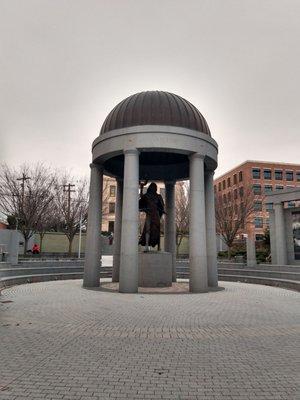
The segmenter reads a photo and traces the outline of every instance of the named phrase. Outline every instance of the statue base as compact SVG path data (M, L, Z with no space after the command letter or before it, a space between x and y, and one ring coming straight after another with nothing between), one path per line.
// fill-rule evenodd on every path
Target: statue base
M168 287L172 286L172 254L168 252L154 251L149 251L145 252L139 252L139 287Z

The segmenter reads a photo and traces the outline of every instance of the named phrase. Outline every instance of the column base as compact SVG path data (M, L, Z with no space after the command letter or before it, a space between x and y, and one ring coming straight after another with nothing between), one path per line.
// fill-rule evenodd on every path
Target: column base
M210 291L209 288L205 289L194 289L190 288L190 293L208 293Z

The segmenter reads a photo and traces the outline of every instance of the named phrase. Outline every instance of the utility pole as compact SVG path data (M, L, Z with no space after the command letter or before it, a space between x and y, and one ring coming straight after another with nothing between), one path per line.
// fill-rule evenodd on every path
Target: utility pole
M24 218L24 207L25 189L25 183L26 181L32 179L23 172L21 178L17 178L17 181L21 181L22 182L21 185L22 192L21 197L21 211L19 208L18 217L16 217L16 232L18 228L19 217ZM25 242L24 243L24 250L26 253L27 249L27 241L24 235ZM17 239L15 240L18 240L18 236L16 236ZM18 235L17 232L16 235ZM21 213L21 217L20 215Z
M21 185L22 191L22 195L21 199L22 203L22 209L23 211L24 204L25 188L25 182L30 179L32 179L28 176L26 176L26 175L23 171L21 178L17 178L17 181L22 181Z
M63 185L63 191L68 193L68 206L67 210L68 222L69 224L70 216L70 211L71 197L71 193L76 191L75 190L71 188L76 186L75 185L70 183L69 184Z

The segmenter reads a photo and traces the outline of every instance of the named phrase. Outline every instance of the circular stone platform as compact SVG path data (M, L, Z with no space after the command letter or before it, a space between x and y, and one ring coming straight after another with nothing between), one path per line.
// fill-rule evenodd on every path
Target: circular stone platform
M180 282L172 283L172 286L166 287L138 287L138 293L157 294L193 294L189 290L189 284L187 279L186 282ZM101 284L100 288L93 288L90 290L97 290L115 292L119 292L119 283L111 282L105 282ZM215 288L209 288L209 291L216 292L224 289L224 287L219 287Z
M17 286L3 291L0 297L0 343L1 361L0 370L1 400L35 399L94 400L126 398L130 399L231 400L256 400L297 399L299 350L300 294L292 291L264 286L229 282L220 282L226 289L215 293L170 295L166 296L146 293L124 294L82 289L82 280L38 283Z

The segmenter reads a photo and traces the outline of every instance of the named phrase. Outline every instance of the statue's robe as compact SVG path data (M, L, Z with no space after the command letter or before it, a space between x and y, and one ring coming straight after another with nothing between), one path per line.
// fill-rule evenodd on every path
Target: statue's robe
M146 246L146 233L149 228L149 246L154 247L157 245L160 246L160 219L164 211L164 202L162 196L156 193L147 193L142 195L139 201L139 207L140 211L144 211L146 214L146 221L144 225L142 234L140 238L139 242L142 246Z

